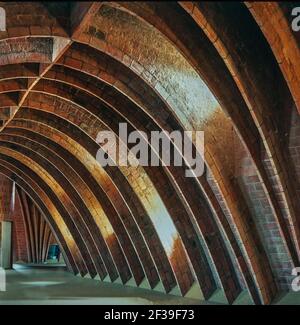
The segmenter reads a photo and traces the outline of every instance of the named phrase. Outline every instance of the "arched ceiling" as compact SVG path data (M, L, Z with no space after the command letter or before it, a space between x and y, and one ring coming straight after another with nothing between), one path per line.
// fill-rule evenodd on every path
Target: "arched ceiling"
M300 255L300 210L297 195L299 180L295 177L285 138L291 116L299 111L299 39L292 34L285 15L288 9L284 3L138 2L0 2L7 15L7 32L0 32L0 172L15 181L34 201L51 226L62 247L69 267L75 274L201 299L210 299L219 289L230 303L234 303L244 290L255 304L269 304L282 288L282 267L277 260L284 253L284 264L297 265ZM97 151L102 148L96 142L98 131L109 130L118 135L118 124L126 121L130 130L141 130L148 134L152 131L205 130L205 174L197 178L186 178L183 167L100 166L96 160ZM274 228L259 229L260 220L244 189L251 191L248 180L256 182L253 191L260 191L254 199L258 206L263 200ZM237 158L239 151L251 169L251 174L241 173L241 157ZM275 233L280 255L264 238Z

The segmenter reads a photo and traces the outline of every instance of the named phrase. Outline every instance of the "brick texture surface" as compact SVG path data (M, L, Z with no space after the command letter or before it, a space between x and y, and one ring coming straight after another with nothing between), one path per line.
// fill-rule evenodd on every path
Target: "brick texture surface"
M177 289L184 296L197 284L206 300L218 290L222 290L229 303L233 303L243 291L248 291L255 304L268 304L283 291L290 290L292 268L300 263L300 112L299 69L300 38L290 30L292 3L277 3L141 2L60 2L3 2L7 17L6 31L0 33L0 219L13 221L14 260L37 263L45 260L49 244L54 241L60 243L68 268L77 274L126 283L134 280L137 286L147 281L152 289L162 287L167 294ZM95 142L99 131L110 130L117 134L119 122L128 122L128 131L141 130L149 136L151 131L200 130L205 131L205 174L197 178L185 178L183 167L166 166L150 167L135 166L101 167L95 158L100 146Z

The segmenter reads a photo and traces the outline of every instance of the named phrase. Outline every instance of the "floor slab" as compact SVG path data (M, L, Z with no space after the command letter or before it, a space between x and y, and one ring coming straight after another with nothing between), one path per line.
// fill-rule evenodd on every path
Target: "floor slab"
M68 305L197 305L222 304L222 300L218 300L206 302L199 299L184 298L179 296L163 294L159 292L112 283L98 281L86 278L77 277L67 271L65 267L50 264L37 266L29 265L15 265L13 270L6 271L6 292L0 292L0 305L33 305L47 305L51 304ZM289 292L280 295L273 304L279 304L300 305L300 292L296 293ZM240 299L239 304L249 304L249 299Z
M139 288L125 287L121 285L97 281L91 279L76 277L72 274L66 271L65 267L51 265L47 266L31 266L15 265L13 270L7 271L6 275L7 279L7 292L0 292L0 304L73 304L122 305L149 305L160 304L185 305L206 304L206 302L202 302L198 300L163 294Z

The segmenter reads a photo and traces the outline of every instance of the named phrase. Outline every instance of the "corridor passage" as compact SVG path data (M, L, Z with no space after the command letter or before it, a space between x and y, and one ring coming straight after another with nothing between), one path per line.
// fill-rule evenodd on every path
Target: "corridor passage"
M6 272L7 276L7 292L0 292L0 305L7 304L49 304L78 305L127 305L131 304L138 305L169 304L178 305L197 304L201 304L199 301L175 296L167 295L138 288L125 287L119 284L106 283L86 278L77 277L67 271L65 267L52 265L34 265L30 266L18 264L14 264L14 269ZM204 305L209 303L203 302Z
M201 304L298 304L300 294L300 2L142 1L62 1L10 2L0 2L0 264L7 272L7 291L0 293L0 304L16 303L91 304L167 304L172 305ZM48 267L48 262L65 261L65 268Z

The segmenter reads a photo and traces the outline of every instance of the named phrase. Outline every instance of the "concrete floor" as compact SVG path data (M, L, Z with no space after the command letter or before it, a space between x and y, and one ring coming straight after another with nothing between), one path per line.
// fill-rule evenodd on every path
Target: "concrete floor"
M35 266L15 265L13 270L7 271L6 275L7 281L6 292L0 292L0 305L17 304L37 304L90 305L154 305L158 304L177 305L203 305L212 303L163 294L138 288L125 287L121 285L102 282L90 279L85 279L77 277L66 271L65 267L53 265L45 266ZM281 296L276 303L279 304L300 304L300 292L298 293L291 293ZM242 295L238 304L247 304L250 302ZM214 305L218 301L222 304L222 299L215 299Z
M102 282L95 280L77 277L67 271L64 267L52 265L46 266L36 266L14 265L14 269L6 272L7 283L6 292L0 292L0 305L14 304L70 304L83 305L87 304L98 305L143 305L166 304L176 305L201 304L199 301L175 296L168 296L160 293L138 288L124 287L121 285Z

